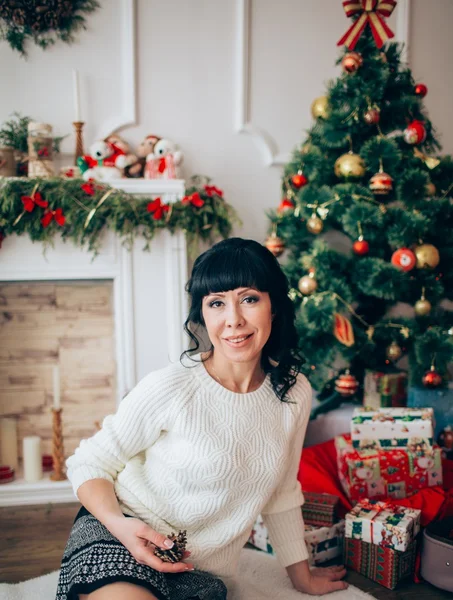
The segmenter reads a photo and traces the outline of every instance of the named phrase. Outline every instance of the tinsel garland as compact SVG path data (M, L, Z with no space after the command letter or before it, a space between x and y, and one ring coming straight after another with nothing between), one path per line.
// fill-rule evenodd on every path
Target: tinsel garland
M13 49L18 51L22 56L26 56L25 44L29 39L44 49L50 45L54 44L58 39L66 43L74 41L74 33L81 29L86 29L85 19L82 13L91 13L101 6L96 0L7 0L0 3L0 39L6 40Z
M158 230L167 229L172 233L179 229L185 232L190 256L195 256L199 241L211 241L218 237L229 237L234 223L240 223L235 210L224 200L222 191L214 186L189 182L184 199L168 205L159 198L138 197L97 182L85 182L80 179L53 178L49 179L15 178L5 178L0 185L0 240L12 235L28 235L32 241L38 241L50 245L56 236L97 253L102 241L101 236L105 230L112 230L127 244L132 244L135 238L142 237L145 241L144 249L149 249L151 241Z

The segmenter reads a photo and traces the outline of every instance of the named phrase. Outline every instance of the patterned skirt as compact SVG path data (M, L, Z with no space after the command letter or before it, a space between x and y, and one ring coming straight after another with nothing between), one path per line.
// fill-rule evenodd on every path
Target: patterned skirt
M139 564L125 547L93 516L85 508L81 508L74 522L63 557L56 596L56 600L78 600L79 594L88 594L108 584L116 582L128 582L144 587L160 600L227 600L227 589L222 580L207 572L197 570L184 573L161 573L146 565Z

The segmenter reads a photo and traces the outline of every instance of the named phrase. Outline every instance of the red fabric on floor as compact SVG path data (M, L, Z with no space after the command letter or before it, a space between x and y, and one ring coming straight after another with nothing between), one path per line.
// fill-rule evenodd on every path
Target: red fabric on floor
M331 493L340 497L340 505L339 516L341 517L352 508L352 504L344 492L339 479L337 471L336 451L333 439L327 442L306 448L304 448L300 465L298 477L304 491ZM453 513L453 488L449 494L439 486L422 489L409 498L398 500L391 500L397 504L422 510L421 522L424 527L434 519L442 507L442 517ZM445 464L453 461L444 461L444 475L447 475L445 483L449 485L453 483L453 466Z

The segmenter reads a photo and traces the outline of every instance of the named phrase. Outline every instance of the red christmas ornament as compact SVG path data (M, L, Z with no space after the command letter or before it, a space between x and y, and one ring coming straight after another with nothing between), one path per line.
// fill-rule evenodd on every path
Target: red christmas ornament
M415 255L413 251L407 248L400 248L393 253L391 260L392 265L406 272L411 271L415 267L417 260Z
M266 240L264 245L275 257L279 257L284 252L285 248L285 244L283 240L274 233L272 233Z
M277 213L281 215L293 211L295 207L295 204L290 200L286 198L283 198L277 210Z
M415 85L415 94L420 97L423 98L425 97L428 91L428 89L426 85L422 83Z
M154 220L161 220L164 216L170 210L170 206L162 203L161 198L159 197L153 201L149 202L147 206L147 211L153 214L152 215Z
M370 180L369 185L370 189L374 194L379 195L387 195L393 188L393 180L391 176L384 172L380 171L373 176Z
M436 388L440 386L442 382L442 377L435 369L434 364L429 371L424 375L422 381L424 386L428 388Z
M182 200L182 204L185 205L190 204L195 207L198 208L202 207L205 203L198 192L195 192L189 196L185 196Z
M363 63L363 59L360 53L356 52L348 52L342 57L341 65L344 71L348 73L352 73L358 70L358 69Z
M380 120L380 110L377 108L370 108L365 112L363 117L365 122L370 125L374 124L378 124Z
M360 236L358 240L356 240L353 244L353 250L355 254L360 255L364 255L368 254L369 250L369 244L365 239L364 241L363 236Z
M355 394L358 390L359 384L355 376L346 371L346 373L342 374L338 378L335 382L335 390L341 395L345 397L351 396Z
M407 127L404 131L404 138L407 144L416 145L420 144L424 142L426 138L426 130L425 126L423 122L418 120L413 120Z
M297 175L292 176L291 181L294 186L298 189L304 186L308 183L308 179L301 173L295 174Z

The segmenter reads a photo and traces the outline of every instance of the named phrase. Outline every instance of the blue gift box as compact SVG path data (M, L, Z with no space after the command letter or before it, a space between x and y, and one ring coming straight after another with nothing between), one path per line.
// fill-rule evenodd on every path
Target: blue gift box
M448 425L453 426L453 389L431 389L414 387L410 387L409 390L407 406L415 408L428 407L432 407L434 412L435 426L435 439L443 429Z

